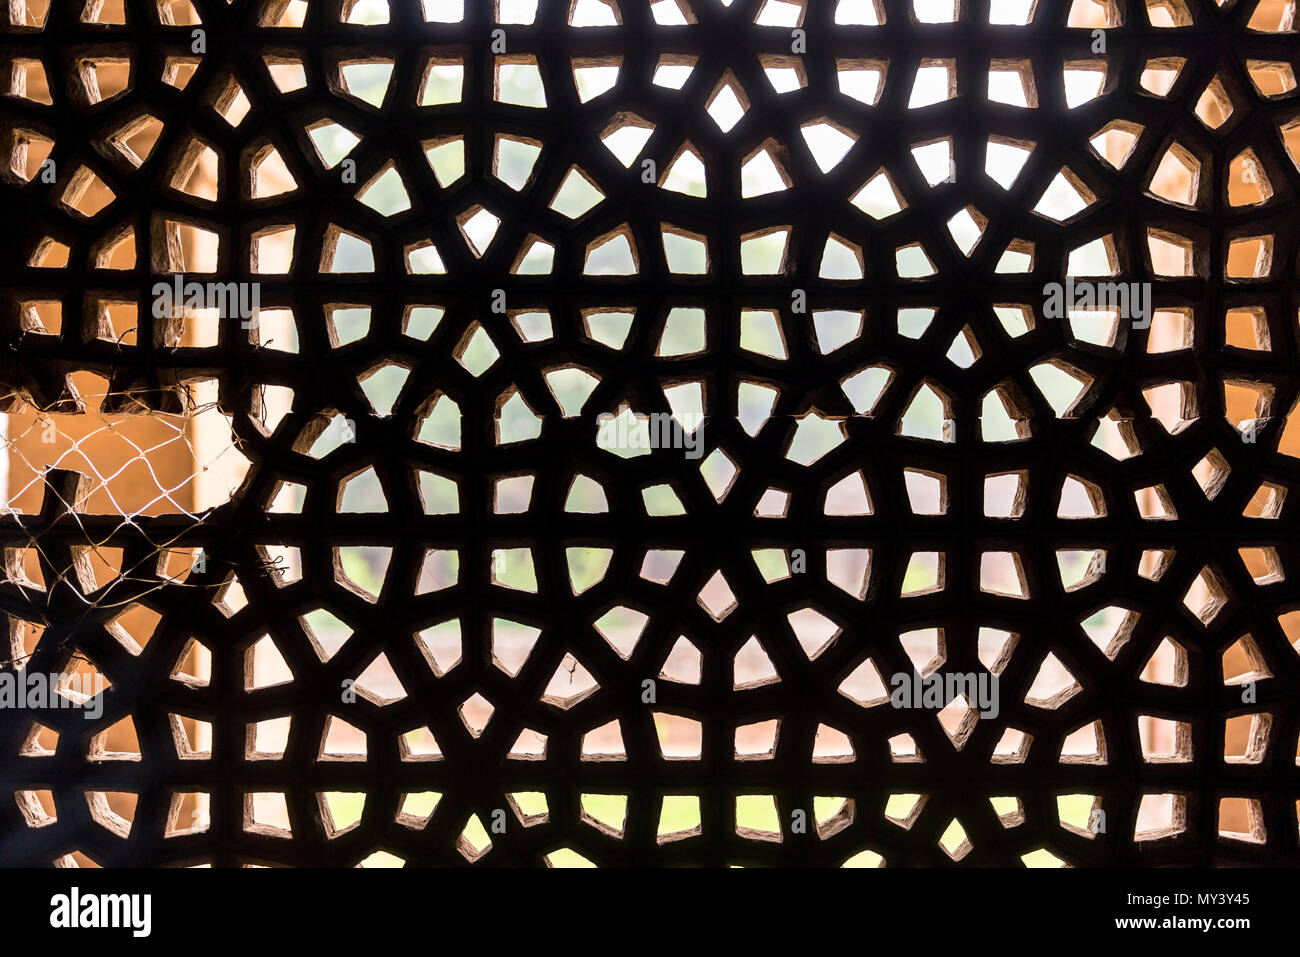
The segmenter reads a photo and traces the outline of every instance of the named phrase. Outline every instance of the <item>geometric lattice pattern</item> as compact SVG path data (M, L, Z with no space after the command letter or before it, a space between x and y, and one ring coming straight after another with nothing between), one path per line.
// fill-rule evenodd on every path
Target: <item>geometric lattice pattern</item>
M11 648L3 674L93 673L108 682L98 717L55 705L0 709L0 857L5 864L567 865L576 864L1130 865L1296 863L1300 849L1300 616L1297 236L1300 130L1295 0L1173 0L1163 3L861 0L12 0L1 26L4 408L40 429L89 418L114 435L143 419L197 447L196 420L215 418L225 459L243 463L221 502L184 505L165 476L137 508L116 505L110 471L72 453L29 463L28 502L0 518ZM996 678L997 706L894 707L892 676ZM162 303L175 277L257 290L256 315ZM1080 301L1088 282L1125 283L1139 309Z

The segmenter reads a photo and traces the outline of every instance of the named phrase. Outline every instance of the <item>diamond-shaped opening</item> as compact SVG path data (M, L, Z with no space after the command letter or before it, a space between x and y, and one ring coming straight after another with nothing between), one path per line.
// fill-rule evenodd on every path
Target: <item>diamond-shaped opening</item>
M989 221L973 207L967 206L948 220L947 225L949 232L958 248L965 256L969 257L983 234Z
M495 709L491 702L480 693L476 692L463 701L457 710L462 721L471 735L476 738L480 736L492 718Z
M483 375L496 362L500 355L499 351L484 327L477 323L472 323L453 353L458 363L475 378Z
M946 855L955 861L960 861L974 848L968 836L958 820L954 818L939 840L939 845Z
M735 77L728 71L723 77L705 104L705 110L724 134L730 132L743 117L749 108L749 100Z
M1228 602L1230 597L1226 585L1214 571L1207 566L1198 573L1183 597L1182 604L1207 628Z
M1194 111L1199 120L1212 130L1217 130L1232 116L1234 109L1232 101L1219 77L1215 77L1207 86L1196 103Z
M492 842L486 829L476 814L471 814L456 842L457 851L469 862L473 863L480 859L492 849Z
M672 579L684 555L684 551L675 549L649 549L645 554L639 575L643 579L659 584L668 584Z
M704 610L716 621L721 621L731 613L737 606L738 602L720 568L710 578L697 595L697 601Z
M496 234L501 222L500 218L481 206L474 206L457 216L457 223L462 235L477 258L484 255Z
M713 450L701 463L700 472L711 493L717 502L722 502L733 485L739 473L737 465L721 448Z

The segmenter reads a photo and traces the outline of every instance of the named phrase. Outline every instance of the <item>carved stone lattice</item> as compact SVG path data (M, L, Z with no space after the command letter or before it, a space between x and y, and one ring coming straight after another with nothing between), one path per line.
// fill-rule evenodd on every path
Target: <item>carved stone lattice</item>
M207 510L91 511L85 470L49 461L42 508L0 517L8 578L0 590L14 650L5 674L89 671L110 681L97 719L68 706L0 710L0 864L456 864L1171 865L1296 863L1299 845L1300 605L1297 237L1300 128L1294 0L1124 2L861 0L10 0L0 31L2 358L6 410L174 422L197 447L198 391L208 387L247 471L230 501ZM160 308L156 284L177 276L259 295L255 318ZM998 690L993 706L893 707L891 682L918 672ZM1080 303L1086 281L1125 283L1127 309ZM96 577L88 554L118 549L114 574ZM70 375L104 380L103 397L76 393Z

